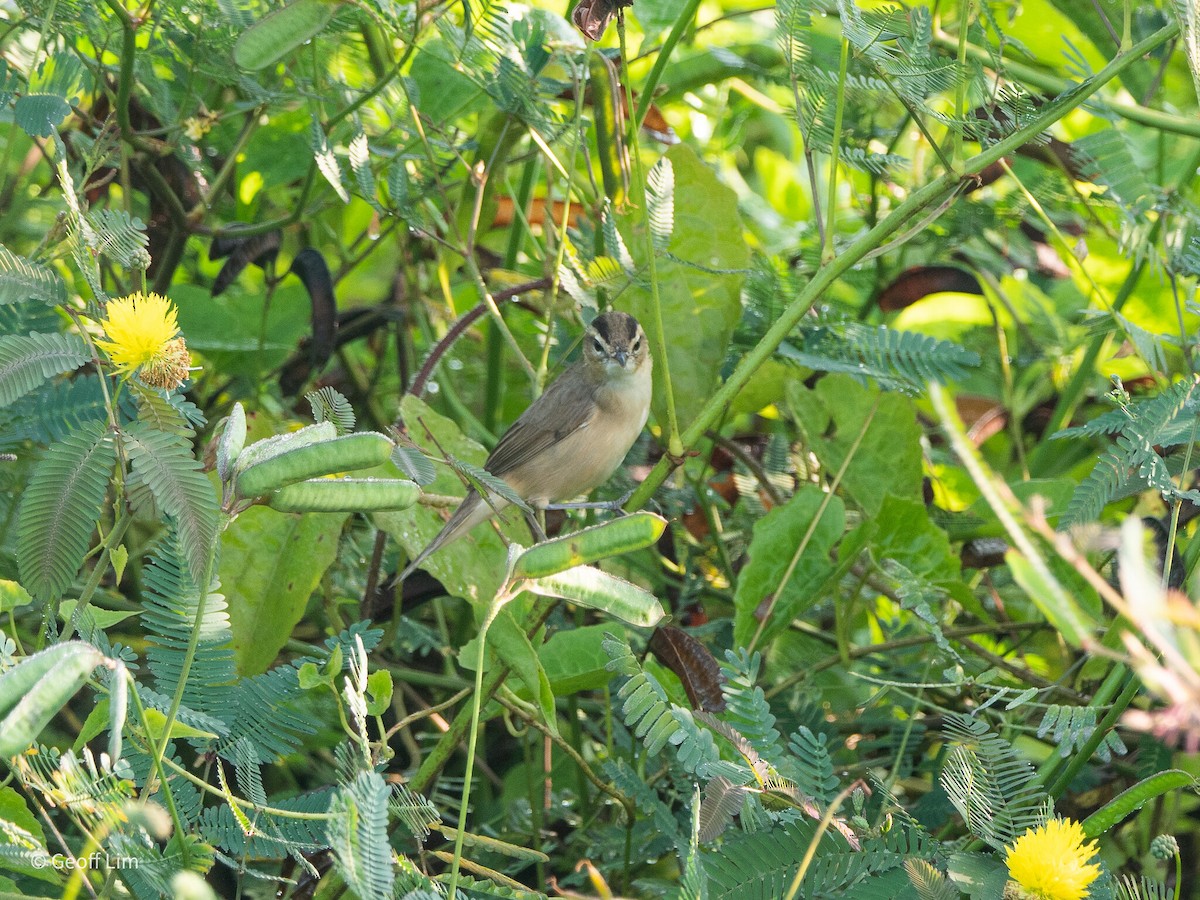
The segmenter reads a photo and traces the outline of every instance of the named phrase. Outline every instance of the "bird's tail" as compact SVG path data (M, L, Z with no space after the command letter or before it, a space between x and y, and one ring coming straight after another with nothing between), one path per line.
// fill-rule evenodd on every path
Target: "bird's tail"
M440 531L423 550L418 553L398 577L398 581L403 581L431 555L443 546L463 535L476 525L488 518L494 510L472 488L464 498L462 502Z

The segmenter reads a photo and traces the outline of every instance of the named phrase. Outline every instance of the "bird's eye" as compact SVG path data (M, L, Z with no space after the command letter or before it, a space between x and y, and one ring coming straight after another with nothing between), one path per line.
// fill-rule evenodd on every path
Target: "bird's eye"
M633 352L637 352L640 348L642 343L641 337L639 336L635 338L635 339L632 345Z
M598 338L592 338L592 347L596 353L604 353L604 346Z

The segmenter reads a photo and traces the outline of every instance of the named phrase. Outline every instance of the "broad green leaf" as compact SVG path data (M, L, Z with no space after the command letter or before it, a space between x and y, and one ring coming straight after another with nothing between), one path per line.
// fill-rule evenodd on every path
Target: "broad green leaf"
M91 542L91 537L99 517L116 457L114 442L105 422L92 422L84 425L61 442L54 445L37 465L21 504L18 522L17 558L22 585L37 599L44 601L59 598L76 577Z
M450 594L478 603L486 603L493 597L504 579L507 552L491 524L481 524L465 536L441 548L424 563L423 567L437 578ZM438 414L417 398L406 395L401 404L401 413L410 438L432 458L441 458L442 451L480 467L486 457L486 450L465 436L451 420ZM441 530L454 508L433 508L418 504L404 511L373 514L372 520L391 535L412 558ZM427 494L461 497L465 491L461 482L448 466L439 465L436 479L425 488ZM508 509L502 515L504 532L514 540L526 545L530 543L529 532L518 510ZM427 433L426 427L442 449L438 449Z
M677 144L666 153L674 174L674 230L667 250L682 263L661 255L656 264L671 378L679 423L684 426L693 419L717 386L734 327L742 316L741 287L749 257L735 195L687 145ZM652 298L647 288L635 285L625 292L629 311L641 320L651 338L651 351L657 347L652 332ZM657 359L654 368L654 413L658 422L666 423L664 368ZM643 268L644 239L630 240L626 234L626 243Z
M33 602L33 598L29 594L20 584L14 581L0 579L0 612L9 612L17 608Z
M840 554L863 545L877 565L888 559L894 560L914 574L946 589L967 590L961 581L961 560L953 551L945 532L933 523L924 504L918 501L886 495L877 515L866 519L843 539Z
M109 728L111 702L107 697L98 701L89 713L72 746L75 751L79 752L92 740Z
M761 636L753 644L760 648L817 600L824 585L835 569L829 555L843 534L845 513L843 501L835 495L828 495L815 485L805 485L786 503L773 509L756 522L748 553L749 560L739 574L735 595L734 641L736 646L748 646L760 629L759 617L773 601L770 617L761 627ZM790 577L782 582L793 557L826 499L827 505Z
M5 845L13 849L30 850L45 849L46 843L41 823L30 811L23 796L11 786L0 787L0 819L5 822ZM10 855L3 860L3 868L57 885L62 880L54 868L47 866L36 866L31 862ZM12 896L30 896L27 892L17 893L16 885L6 879L0 879L0 890L7 889L12 891ZM5 881L13 887L6 888Z
M244 675L257 675L270 667L301 618L312 593L336 556L338 539L347 516L343 513L292 515L255 506L241 514L221 536L220 578L227 600L237 670Z
M0 676L0 757L10 757L22 752L34 743L41 731L87 680L94 669L104 661L104 655L94 647L82 641L67 641L50 647L22 660Z
M82 615L82 624L86 623L103 631L110 627L138 614L136 611L108 610L89 605ZM65 622L71 619L77 604L77 600L69 599L61 601L59 609L61 620Z
M556 696L564 696L587 690L602 688L611 682L614 674L608 669L609 657L602 647L606 632L613 630L613 625L609 623L564 630L555 633L539 648L538 653L543 668L552 690Z
M81 337L71 334L35 334L0 336L0 407L8 406L21 397L37 388L50 378L77 369L91 358Z
M787 393L789 405L805 437L806 446L817 456L829 478L840 471L851 448L858 445L841 481L841 489L869 515L877 514L886 495L921 500L922 470L921 434L913 402L900 394L882 392L876 387L865 387L847 375L828 375L811 390L798 382L789 383ZM859 443L859 437L869 416L870 422Z
M537 652L525 631L518 623L509 608L504 608L493 621L487 633L488 647L521 679L530 695L536 699L543 721L554 733L558 733L554 703L554 697L547 675L543 669ZM460 655L461 661L478 659L477 651L472 642Z
M367 711L368 715L381 716L390 706L394 691L393 679L389 670L385 669L379 669L369 674L367 681Z

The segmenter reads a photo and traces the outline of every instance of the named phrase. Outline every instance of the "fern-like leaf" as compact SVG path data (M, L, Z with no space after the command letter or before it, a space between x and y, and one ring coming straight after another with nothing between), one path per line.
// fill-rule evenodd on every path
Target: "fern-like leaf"
M0 413L0 446L15 447L27 441L51 446L87 423L107 422L107 408L97 375L87 375L64 380L49 382Z
M75 578L90 544L92 533L98 520L116 457L115 444L105 422L93 422L56 444L38 464L22 501L19 513L17 552L19 571L23 585L35 598L45 601L59 598Z
M334 424L339 435L349 434L354 431L356 419L353 409L348 400L334 388L327 386L305 394L316 422L330 421Z
M134 422L125 431L125 442L137 482L147 486L160 508L174 520L193 577L199 578L206 572L215 549L217 522L217 502L212 486L202 473L189 445L173 435Z
M330 805L330 817L327 823L327 835L337 868L348 886L363 900L391 900L395 877L391 861L391 848L388 840L387 819L389 789L381 776L374 772L361 772L355 780L337 791Z
M663 156L653 167L647 177L646 188L649 224L654 250L659 251L665 250L670 242L674 227L674 195L675 185L673 169L669 159Z
M920 900L959 900L960 893L948 880L944 874L927 861L915 857L904 861L904 867L912 887L916 890Z
M0 305L17 303L32 299L51 305L63 305L68 301L65 283L55 270L13 253L0 244Z
M90 358L85 343L76 334L47 334L7 335L0 337L0 407L7 406L38 387L48 378L77 369Z
M150 642L146 654L157 690L172 694L179 682L187 649L194 632L198 632L198 640L183 697L184 704L194 712L212 715L223 725L216 731L221 734L226 730L220 699L236 678L230 623L224 597L209 589L202 616L198 619L200 591L196 576L185 562L184 549L177 534L172 530L160 541L144 571L144 585L142 621ZM234 757L235 764L241 764L241 757Z
M747 793L744 786L736 785L723 776L717 776L706 785L699 813L699 828L698 837L701 842L711 842L721 835L741 807Z
M96 250L123 268L144 269L152 262L148 251L149 240L144 222L123 210L106 208L88 212L87 217L97 239Z
M943 768L941 782L951 802L958 810L972 833L998 850L1002 850L1030 828L1043 825L1051 811L1048 799L1038 788L1032 765L1018 754L1008 742L989 732L986 722L954 714L947 720L946 731L948 739L956 744Z

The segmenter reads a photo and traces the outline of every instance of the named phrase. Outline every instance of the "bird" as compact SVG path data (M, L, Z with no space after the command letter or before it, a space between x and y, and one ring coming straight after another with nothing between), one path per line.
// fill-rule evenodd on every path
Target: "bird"
M633 316L619 311L608 311L597 316L586 329L581 358L560 375L508 428L488 457L483 468L506 482L531 508L540 509L583 495L605 482L619 466L647 422L652 392L652 359L644 330ZM485 499L473 486L438 534L415 556L397 579L402 582L432 554L510 504L504 497L493 493Z

